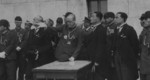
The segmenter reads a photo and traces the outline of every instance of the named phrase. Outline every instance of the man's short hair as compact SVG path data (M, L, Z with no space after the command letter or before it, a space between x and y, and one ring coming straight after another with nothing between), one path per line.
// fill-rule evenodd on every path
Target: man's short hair
M146 11L144 15L145 19L150 18L150 11Z
M69 15L73 15L74 16L74 20L76 20L76 18L75 14L74 14L71 12L67 12L64 16L66 19Z
M101 21L103 17L103 14L101 12L97 11L93 13L97 14L96 15L96 17L98 17Z
M15 19L15 21L22 21L22 18L20 16L16 16Z
M0 22L0 26L3 26L7 28L8 30L10 26L10 25L8 21L9 20L3 19L1 19Z
M120 12L116 13L121 15L119 16L124 19L124 21L125 23L128 17L128 15L124 12Z
M143 13L139 19L141 20L141 21L146 19L146 17L144 13Z
M113 18L115 18L115 14L112 12L106 12L104 15L104 19L111 18L115 19Z
M63 19L60 17L58 17L56 21L56 23L61 24L63 24Z
M35 19L32 20L38 20L40 22L44 22L43 17L39 15L33 18Z

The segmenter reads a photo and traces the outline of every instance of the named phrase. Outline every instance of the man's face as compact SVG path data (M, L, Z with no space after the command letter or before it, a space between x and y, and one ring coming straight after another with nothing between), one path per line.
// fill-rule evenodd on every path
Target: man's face
M140 23L143 28L144 26L144 20L140 20Z
M91 18L90 19L92 24L95 23L97 23L97 18L96 13L92 13Z
M15 21L16 27L21 27L22 21Z
M4 32L2 31L6 30L6 27L2 26L0 26L0 32Z
M31 26L33 26L26 23L25 24L25 29L31 29Z
M86 27L86 28L90 26L90 22L84 22L84 27Z
M35 27L39 27L39 21L38 20L34 18L33 21L34 28Z
M73 28L75 24L75 22L74 15L69 15L66 19L66 23L68 27L69 28Z
M145 27L150 27L150 18L148 18L141 21L141 23L142 27L147 28Z
M109 17L110 18L105 18L105 21L107 24L112 22L114 19Z
M47 26L48 28L50 26L49 19L47 19L46 18L45 23Z
M122 24L124 21L122 17L121 18L121 14L116 14L115 20L116 24Z

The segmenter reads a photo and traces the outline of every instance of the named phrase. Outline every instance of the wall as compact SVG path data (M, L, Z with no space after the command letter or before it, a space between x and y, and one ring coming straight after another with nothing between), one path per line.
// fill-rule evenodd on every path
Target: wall
M87 9L86 0L0 0L0 19L8 19L11 24L11 28L14 28L15 27L14 23L14 19L16 16L20 16L22 17L24 22L27 20L33 21L32 20L35 16L39 15L43 16L44 19L50 18L54 20L55 21L57 17L63 17L64 14L68 11L70 11L76 14L77 20L77 22L79 22L83 20L86 15L87 17Z
M149 3L150 5L150 0L108 0L108 11L112 11L116 13L117 12L122 11L127 13L129 17L127 21L127 23L133 26L137 32L138 36L139 35L142 29L141 25L140 27L140 22L139 17L140 19L141 14L148 10L150 10L150 6Z

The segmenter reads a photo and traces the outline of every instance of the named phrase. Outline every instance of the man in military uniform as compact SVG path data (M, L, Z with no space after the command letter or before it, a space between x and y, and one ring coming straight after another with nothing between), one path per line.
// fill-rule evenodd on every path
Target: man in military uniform
M16 16L15 20L15 24L16 26L14 30L12 30L16 33L18 41L17 39L16 49L17 57L18 61L17 59L18 63L17 62L18 70L18 80L23 80L24 76L25 68L26 64L25 66L26 62L24 55L24 51L23 53L24 50L23 50L26 43L25 35L26 37L25 33L26 35L25 31L21 26L22 22L22 18L20 16Z
M140 71L141 77L140 75L141 80L150 80L150 73L149 75L150 71L150 63L149 65L150 61L150 55L149 57L150 53L150 11L147 11L143 14L142 15L140 19L141 21L141 27L142 25L143 29L140 35L140 39L141 53L141 62L140 60L141 64L140 67Z
M9 28L9 22L6 20L2 19L1 21L0 19L0 80L16 80L16 69L17 71L16 59L17 57L15 49L16 48L17 38L16 33L14 31L10 31Z
M88 60L88 56L86 52L85 54L85 49L86 51L84 44L84 43L92 31L91 22L91 20L87 17L85 17L83 21L83 23L81 27L82 31L83 39L83 44L81 48L80 53L77 57L78 60Z
M116 25L114 22L115 16L116 15L112 12L106 12L104 15L105 26L103 26L107 28L107 33L106 31L107 37L106 39L107 43L107 53L109 56L110 67L109 70L110 75L108 76L108 80L113 80L115 70L114 69L114 57L113 59L114 52L113 47L114 33Z

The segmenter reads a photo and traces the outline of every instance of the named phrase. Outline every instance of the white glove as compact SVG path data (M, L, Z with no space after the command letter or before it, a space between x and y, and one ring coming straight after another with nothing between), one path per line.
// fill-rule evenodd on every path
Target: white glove
M51 41L53 47L54 46L56 45L55 42Z
M95 62L94 65L96 66L100 65L99 64Z
M69 60L70 61L72 62L76 59L74 57L70 57Z
M6 58L6 53L4 52L0 52L0 58L4 58L2 59Z
M20 49L22 48L18 46L16 49L18 51L22 50Z

